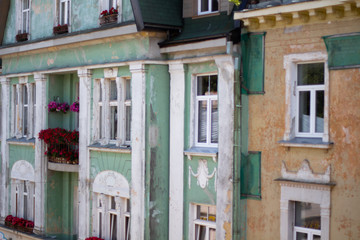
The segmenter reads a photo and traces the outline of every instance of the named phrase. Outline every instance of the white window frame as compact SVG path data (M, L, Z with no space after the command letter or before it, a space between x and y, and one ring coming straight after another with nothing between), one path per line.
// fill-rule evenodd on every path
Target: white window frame
M31 164L24 160L18 160L13 166L11 173L11 181L10 179L11 185L11 214L20 218L24 218L28 220L34 221L35 215L35 189L34 174L34 170ZM27 202L27 212L25 213L24 199L26 198ZM25 186L28 192L24 192L24 188ZM21 171L27 171L25 172Z
M202 206L209 207L215 207L216 209L216 205L199 204L193 203L191 204L190 205L190 217L191 221L189 221L190 223L190 228L189 235L190 235L189 239L196 240L198 240L198 236L196 236L196 229L197 225L200 226L204 226L206 229L206 233L205 240L209 240L210 236L209 235L210 229L214 229L216 232L216 221L212 221L199 219L197 218L198 214L198 207Z
M111 7L110 6L110 1L114 7L114 8L118 10L118 21L121 21L122 17L122 0L100 0L100 7L99 12L100 12L104 10L108 10L109 11Z
M12 136L19 138L25 137L28 139L34 138L35 122L36 121L35 117L36 101L34 94L36 94L36 90L35 83L29 83L27 77L19 77L19 83L12 85L12 105L11 128ZM23 91L25 88L27 91L27 104L25 104L23 97ZM27 128L27 133L24 132L24 126L25 118L26 116ZM25 117L24 112L25 107L27 110L27 114Z
M130 196L129 193L129 185L126 179L119 173L112 171L103 171L97 175L94 181L93 188L93 212L92 225L93 223L92 235L95 236L107 239L112 239L112 229L110 225L111 221L110 220L111 216L117 216L116 227L117 231L116 234L116 238L122 240L128 240L130 236L130 225L126 230L126 220L130 218L129 203ZM114 181L116 181L115 186L110 186L106 180L109 176ZM113 197L115 201L115 208L111 209L111 203ZM99 217L100 212L102 215L101 223Z
M327 54L322 52L311 52L309 53L305 53L285 55L284 58L284 68L286 73L285 77L286 87L286 96L285 100L286 106L286 113L284 140L288 141L296 137L302 137L321 138L323 142L329 142L329 75L327 59ZM323 133L298 133L298 111L299 107L298 94L299 90L303 89L308 87L311 91L320 90L324 90L324 126ZM324 85L317 85L297 86L297 72L298 70L297 65L306 63L324 63ZM315 98L310 101L315 103Z
M207 11L201 11L201 0L198 0L198 15L202 15L207 14L219 12L220 4L218 0L218 10L213 11L213 7L212 0L207 0L208 2L209 10Z
M69 27L71 20L70 22L71 16L71 0L55 0L56 2L55 7L56 5L56 10L55 12L57 13L56 20L56 25L63 25L67 24ZM64 22L61 21L62 12L64 11L65 10ZM62 4L63 2L65 5L65 9L63 9Z
M131 145L131 138L129 142L126 138L126 132L129 131L126 127L126 107L131 106L131 99L126 99L126 84L131 83L131 79L127 77L115 77L117 74L117 70L114 68L110 77L99 79L95 79L94 92L94 119L93 128L94 130L93 141L101 143L102 145L113 144L117 146L126 145ZM117 139L110 139L110 132L111 116L110 107L115 106L117 107ZM110 81L116 81L117 101L110 101ZM100 93L102 98L100 102ZM109 68L105 71L108 72Z
M308 235L308 239L306 240L313 240L313 236L316 235L320 236L321 238L321 230L312 229L308 228L299 227L295 226L294 229L294 240L296 240L296 233L304 233Z
M279 179L281 188L280 207L280 240L293 240L295 235L294 231L309 230L314 234L321 235L321 239L329 239L330 227L331 193L330 174L330 165L327 169L324 174L313 173L308 161L304 160L302 165L297 172L287 170L284 162L281 171L283 178ZM307 228L295 228L295 202L302 202L320 204L321 226L321 232L314 231Z
M20 31L21 29L21 33L29 33L30 31L30 16L31 0L21 0L21 23L20 21L21 26ZM24 7L24 3L25 1L28 2L29 7L25 9ZM24 26L24 14L26 14L26 26Z
M218 103L218 91L216 95L198 96L197 93L197 87L198 89L197 83L198 77L203 76L211 76L215 75L218 76L218 74L216 73L208 73L206 74L199 74L195 75L194 86L194 109L195 113L194 124L194 145L198 147L217 147L219 143L211 143L211 111L212 101L217 101ZM206 137L207 135L206 143L202 143L198 142L198 123L199 119L198 110L199 101L205 101L203 100L207 101L207 116ZM218 87L219 85L219 80L218 78L217 85ZM218 127L218 132L219 130L219 125ZM219 113L218 116L219 117ZM219 118L218 119L219 122Z

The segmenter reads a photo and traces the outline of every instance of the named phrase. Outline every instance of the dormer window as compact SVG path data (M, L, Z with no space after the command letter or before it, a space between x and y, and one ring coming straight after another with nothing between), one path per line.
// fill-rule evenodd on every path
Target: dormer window
M69 24L70 16L70 0L59 0L59 21L58 19L59 25L62 25Z
M208 14L216 12L218 12L219 8L218 0L198 0L198 13L199 15Z

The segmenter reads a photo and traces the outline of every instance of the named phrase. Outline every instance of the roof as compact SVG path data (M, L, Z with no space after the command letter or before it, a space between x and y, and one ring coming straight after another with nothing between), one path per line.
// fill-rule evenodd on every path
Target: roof
M143 28L148 26L152 27L156 27L169 28L176 27L178 28L182 26L182 0L131 0L131 2L134 12L135 19L137 24L138 30L142 30Z
M8 13L10 4L10 0L0 0L0 46L2 43L5 30Z
M233 19L233 14L227 15L227 12L223 12L218 15L209 17L195 18L184 18L184 24L182 30L180 34L160 44L162 46L201 40L217 38L227 36L231 32L237 28L236 23Z

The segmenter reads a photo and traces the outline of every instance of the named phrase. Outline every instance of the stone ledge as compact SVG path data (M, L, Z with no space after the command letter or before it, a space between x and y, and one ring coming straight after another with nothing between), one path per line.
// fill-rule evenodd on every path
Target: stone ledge
M64 164L58 163L48 162L48 169L50 170L64 172L79 172L79 165L71 164Z

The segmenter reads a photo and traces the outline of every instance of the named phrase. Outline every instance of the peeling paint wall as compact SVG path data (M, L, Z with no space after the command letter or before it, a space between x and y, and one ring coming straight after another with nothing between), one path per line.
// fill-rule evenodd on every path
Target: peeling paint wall
M55 5L56 1L42 0L31 0L30 19L30 40L34 40L43 38L54 37L53 28L56 22ZM71 8L69 30L70 32L74 32L96 28L100 27L99 20L100 13L103 9L100 8L100 0L88 0L86 1L71 1ZM8 44L15 43L15 37L17 33L17 17L16 0L11 0L3 44ZM131 5L130 0L123 0L121 13L122 15L122 22L134 21L134 17Z
M247 200L248 211L247 216L247 239L251 240L264 239L280 239L280 185L273 180L281 176L281 162L284 161L290 170L298 170L304 159L308 159L314 172L325 172L327 166L331 163L331 180L337 183L331 192L330 239L360 239L360 190L359 186L360 180L360 149L360 110L359 106L360 98L360 69L336 70L330 70L329 115L330 141L334 142L334 146L328 150L305 148L286 148L279 145L278 141L283 139L285 128L285 71L283 67L283 56L288 54L320 51L326 53L325 45L322 36L345 33L359 32L360 20L357 18L348 20L342 19L287 28L283 27L267 30L265 41L265 95L249 95L249 150L262 152L261 186L262 200Z
M170 104L169 100L170 94L170 78L167 65L149 65L146 76L146 111L145 134L146 143L145 144L145 194L146 198L145 203L145 239L155 239L164 240L168 239L169 205L169 118Z

